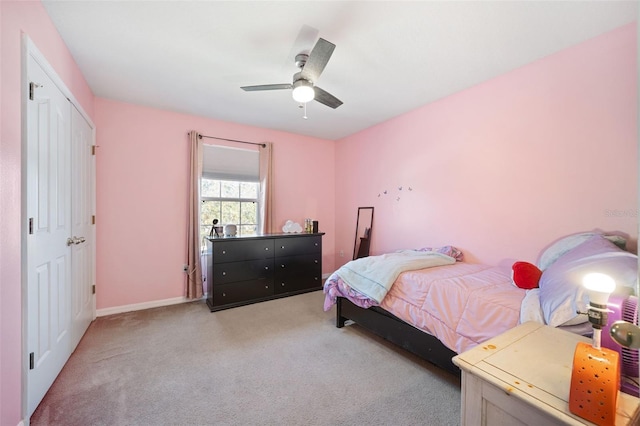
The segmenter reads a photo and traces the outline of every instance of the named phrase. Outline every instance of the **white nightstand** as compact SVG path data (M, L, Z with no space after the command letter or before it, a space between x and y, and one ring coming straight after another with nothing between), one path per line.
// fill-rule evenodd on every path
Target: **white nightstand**
M529 321L453 358L453 362L462 369L462 414L461 422L462 426L481 425L536 425L591 425L593 424L569 412L569 387L574 353L577 342L591 340L578 335ZM625 393L619 393L616 425L640 425L640 400Z

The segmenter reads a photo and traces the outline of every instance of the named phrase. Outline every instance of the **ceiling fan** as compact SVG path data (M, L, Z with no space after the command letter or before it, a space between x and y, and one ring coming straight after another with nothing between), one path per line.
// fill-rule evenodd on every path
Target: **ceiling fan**
M294 74L292 84L275 84L248 86L240 87L246 91L254 91L277 90L293 89L292 96L297 102L304 103L314 100L332 108L336 108L344 103L324 90L314 85L317 81L328 62L336 46L320 37L309 54L301 53L295 56L296 65L302 70Z

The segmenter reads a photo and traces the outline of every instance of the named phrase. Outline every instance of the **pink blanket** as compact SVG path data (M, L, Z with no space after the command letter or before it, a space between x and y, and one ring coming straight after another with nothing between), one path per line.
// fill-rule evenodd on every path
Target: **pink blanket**
M520 310L525 291L511 284L510 271L498 267L458 262L454 264L401 273L379 306L415 327L435 336L454 352L461 353L519 324ZM377 304L349 288L337 277L332 275L325 284L325 311L335 303L335 298L339 296L346 297L357 305L366 308Z
M510 271L488 265L459 263L453 265L441 266L422 270L405 272L399 276L380 306L404 321L435 336L454 352L461 353L501 333L518 325L519 321L521 303L526 291L511 284Z

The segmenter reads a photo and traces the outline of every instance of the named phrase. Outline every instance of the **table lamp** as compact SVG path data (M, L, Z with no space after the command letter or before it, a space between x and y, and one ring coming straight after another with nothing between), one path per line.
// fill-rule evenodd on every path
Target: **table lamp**
M600 273L591 273L584 276L583 284L589 296L588 317L593 329L593 340L592 345L583 342L579 342L574 353L569 402L569 409L573 413L598 425L606 426L615 424L618 392L620 384L620 362L619 353L610 349L601 347L601 335L602 329L607 323L607 303L609 296L615 289L615 283L611 277Z

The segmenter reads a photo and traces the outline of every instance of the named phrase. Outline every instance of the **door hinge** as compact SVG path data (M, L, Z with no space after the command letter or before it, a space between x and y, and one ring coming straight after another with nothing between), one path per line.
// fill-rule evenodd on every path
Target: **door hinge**
M31 352L29 355L29 369L32 370L35 368L34 365L34 352Z
M95 285L92 285L92 294L96 294L94 293L96 292Z
M33 82L30 82L29 85L29 100L34 100L35 93L35 89L38 87L41 87L41 85L37 83Z
M92 225L95 225L96 223L96 216L94 215L92 215Z
M29 234L33 234L33 218L29 218L28 228L29 228L28 232Z
M91 152L91 153L94 157L96 154L96 147L97 149L96 145L92 145Z

